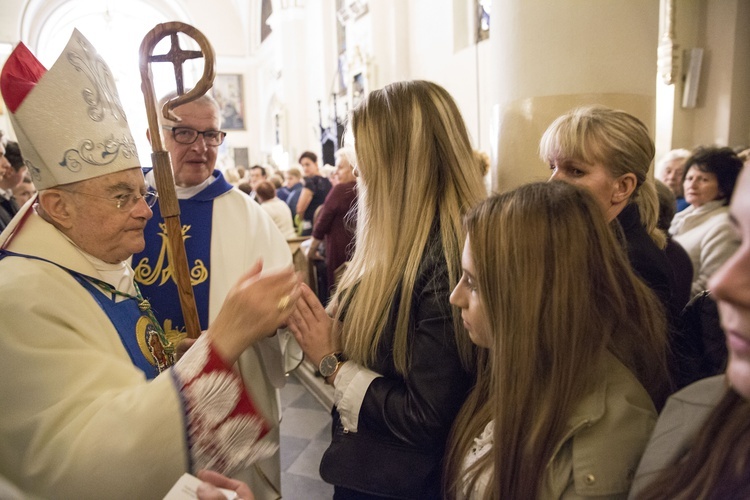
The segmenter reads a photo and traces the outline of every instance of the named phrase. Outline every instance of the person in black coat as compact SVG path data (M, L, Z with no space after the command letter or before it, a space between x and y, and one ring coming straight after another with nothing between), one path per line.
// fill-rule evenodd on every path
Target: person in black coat
M320 471L322 479L335 485L334 499L391 498L441 499L441 469L449 430L474 381L475 352L457 309L449 304L449 294L460 278L463 241L462 215L486 196L479 166L475 163L466 128L454 100L442 87L427 81L398 82L370 93L353 112L351 122L355 143L359 178L356 250L329 305L330 318L310 289L303 287L303 297L289 323L306 356L335 389L331 445L323 456Z
M643 122L634 116L623 111L596 105L577 108L557 118L546 130L540 142L540 155L550 166L552 172L550 180L558 180L584 187L592 194L624 246L633 270L656 294L662 303L673 331L681 306L676 302L674 277L671 266L664 251L667 241L665 233L657 227L659 206L656 188L649 171L656 149Z

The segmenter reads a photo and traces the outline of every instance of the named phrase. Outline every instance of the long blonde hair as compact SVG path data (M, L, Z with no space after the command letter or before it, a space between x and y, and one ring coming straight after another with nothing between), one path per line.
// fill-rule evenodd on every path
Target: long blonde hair
M409 353L407 335L416 276L431 231L438 228L451 286L455 286L460 274L460 260L463 241L462 216L486 195L480 174L475 165L470 140L460 112L450 94L437 84L424 81L397 82L370 93L352 113L350 122L354 137L359 175L356 250L331 303L345 305L338 310L346 309L342 341L346 357L370 367L376 358L376 351L392 307L397 306L393 352L395 366L400 375L407 376ZM459 311L453 308L456 341L464 365L470 367L472 347L461 324Z
M468 483L470 489L482 473L492 477L486 498L536 498L556 444L562 439L569 414L591 388L607 348L631 370L650 393L659 392L668 378L666 370L667 335L664 314L653 293L634 275L625 255L591 195L580 188L560 182L530 184L508 193L491 197L467 214L466 225L479 296L487 312L492 345L482 358L477 383L454 423L446 463L446 491L450 497L459 494ZM490 420L494 420L493 450L466 472L461 469L473 442Z
M655 154L655 146L649 135L647 127L637 118L625 112L598 105L577 108L557 118L546 130L540 142L540 155L544 161L549 162L565 158L580 160L590 164L599 163L606 166L615 178L631 172L636 176L636 187L630 201L637 204L641 221L656 246L663 249L666 245L666 235L657 226L659 212L658 197L654 181L648 172Z

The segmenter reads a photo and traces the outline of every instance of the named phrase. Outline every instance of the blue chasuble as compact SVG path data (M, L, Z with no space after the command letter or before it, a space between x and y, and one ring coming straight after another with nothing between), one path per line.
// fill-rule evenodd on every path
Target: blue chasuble
M144 230L146 245L145 251L134 255L132 261L136 280L144 297L149 301L156 317L161 324L167 337L173 342L185 335L185 324L181 309L177 287L173 277L173 271L168 252L168 243L165 224L158 203L152 209L154 214ZM214 199L232 189L232 185L226 181L220 171L214 170L215 180L200 192L188 199L179 200L182 233L201 329L207 329L210 285L211 239L213 208Z

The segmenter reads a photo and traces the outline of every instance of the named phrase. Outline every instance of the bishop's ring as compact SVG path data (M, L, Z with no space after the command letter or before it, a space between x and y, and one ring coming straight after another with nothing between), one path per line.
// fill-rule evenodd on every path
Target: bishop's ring
M284 295L280 300L277 306L278 311L282 313L287 309L290 303L291 299L292 298L288 295Z

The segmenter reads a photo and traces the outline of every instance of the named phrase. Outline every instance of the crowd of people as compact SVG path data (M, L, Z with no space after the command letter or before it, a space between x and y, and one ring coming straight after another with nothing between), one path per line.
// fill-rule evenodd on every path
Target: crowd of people
M0 73L0 87L19 143L0 140L0 401L0 476L11 484L8 495L65 498L161 498L185 471L200 476L199 498L223 498L217 488L233 489L240 499L281 499L278 389L285 383L283 333L290 331L324 382L334 387L331 442L320 463L321 478L334 485L334 499L416 498L749 498L750 490L750 178L748 152L710 145L670 152L652 168L656 148L646 125L630 113L597 105L579 107L555 119L540 138L539 154L551 169L550 180L491 195L484 186L489 162L474 150L458 106L445 88L428 81L397 82L367 94L349 116L352 144L337 151L335 172L325 177L314 151L300 154L299 165L278 173L262 165L222 173L215 165L225 135L219 106L209 95L179 105L147 135L170 152L174 187L201 336L189 340L166 227L175 207L156 188L158 173L140 162L116 92L94 112L80 90L94 86L115 87L104 61L78 31L49 71L20 43ZM316 293L293 273L288 240L307 238L309 263L325 267ZM104 70L96 79L78 69L79 61ZM177 96L163 96L159 108ZM55 126L64 115L69 127Z
M357 185L353 167L357 164L354 147L341 147L335 154L336 166L332 169L319 167L317 154L309 151L303 152L299 158L299 167L292 167L284 171L277 171L269 166L255 165L247 170L240 166L232 169L227 173L228 180L259 203L262 209L267 212L283 235L288 240L304 240L303 246L308 262L308 266L315 269L315 289L320 300L326 304L344 270L343 265L350 260L354 250L356 218Z

